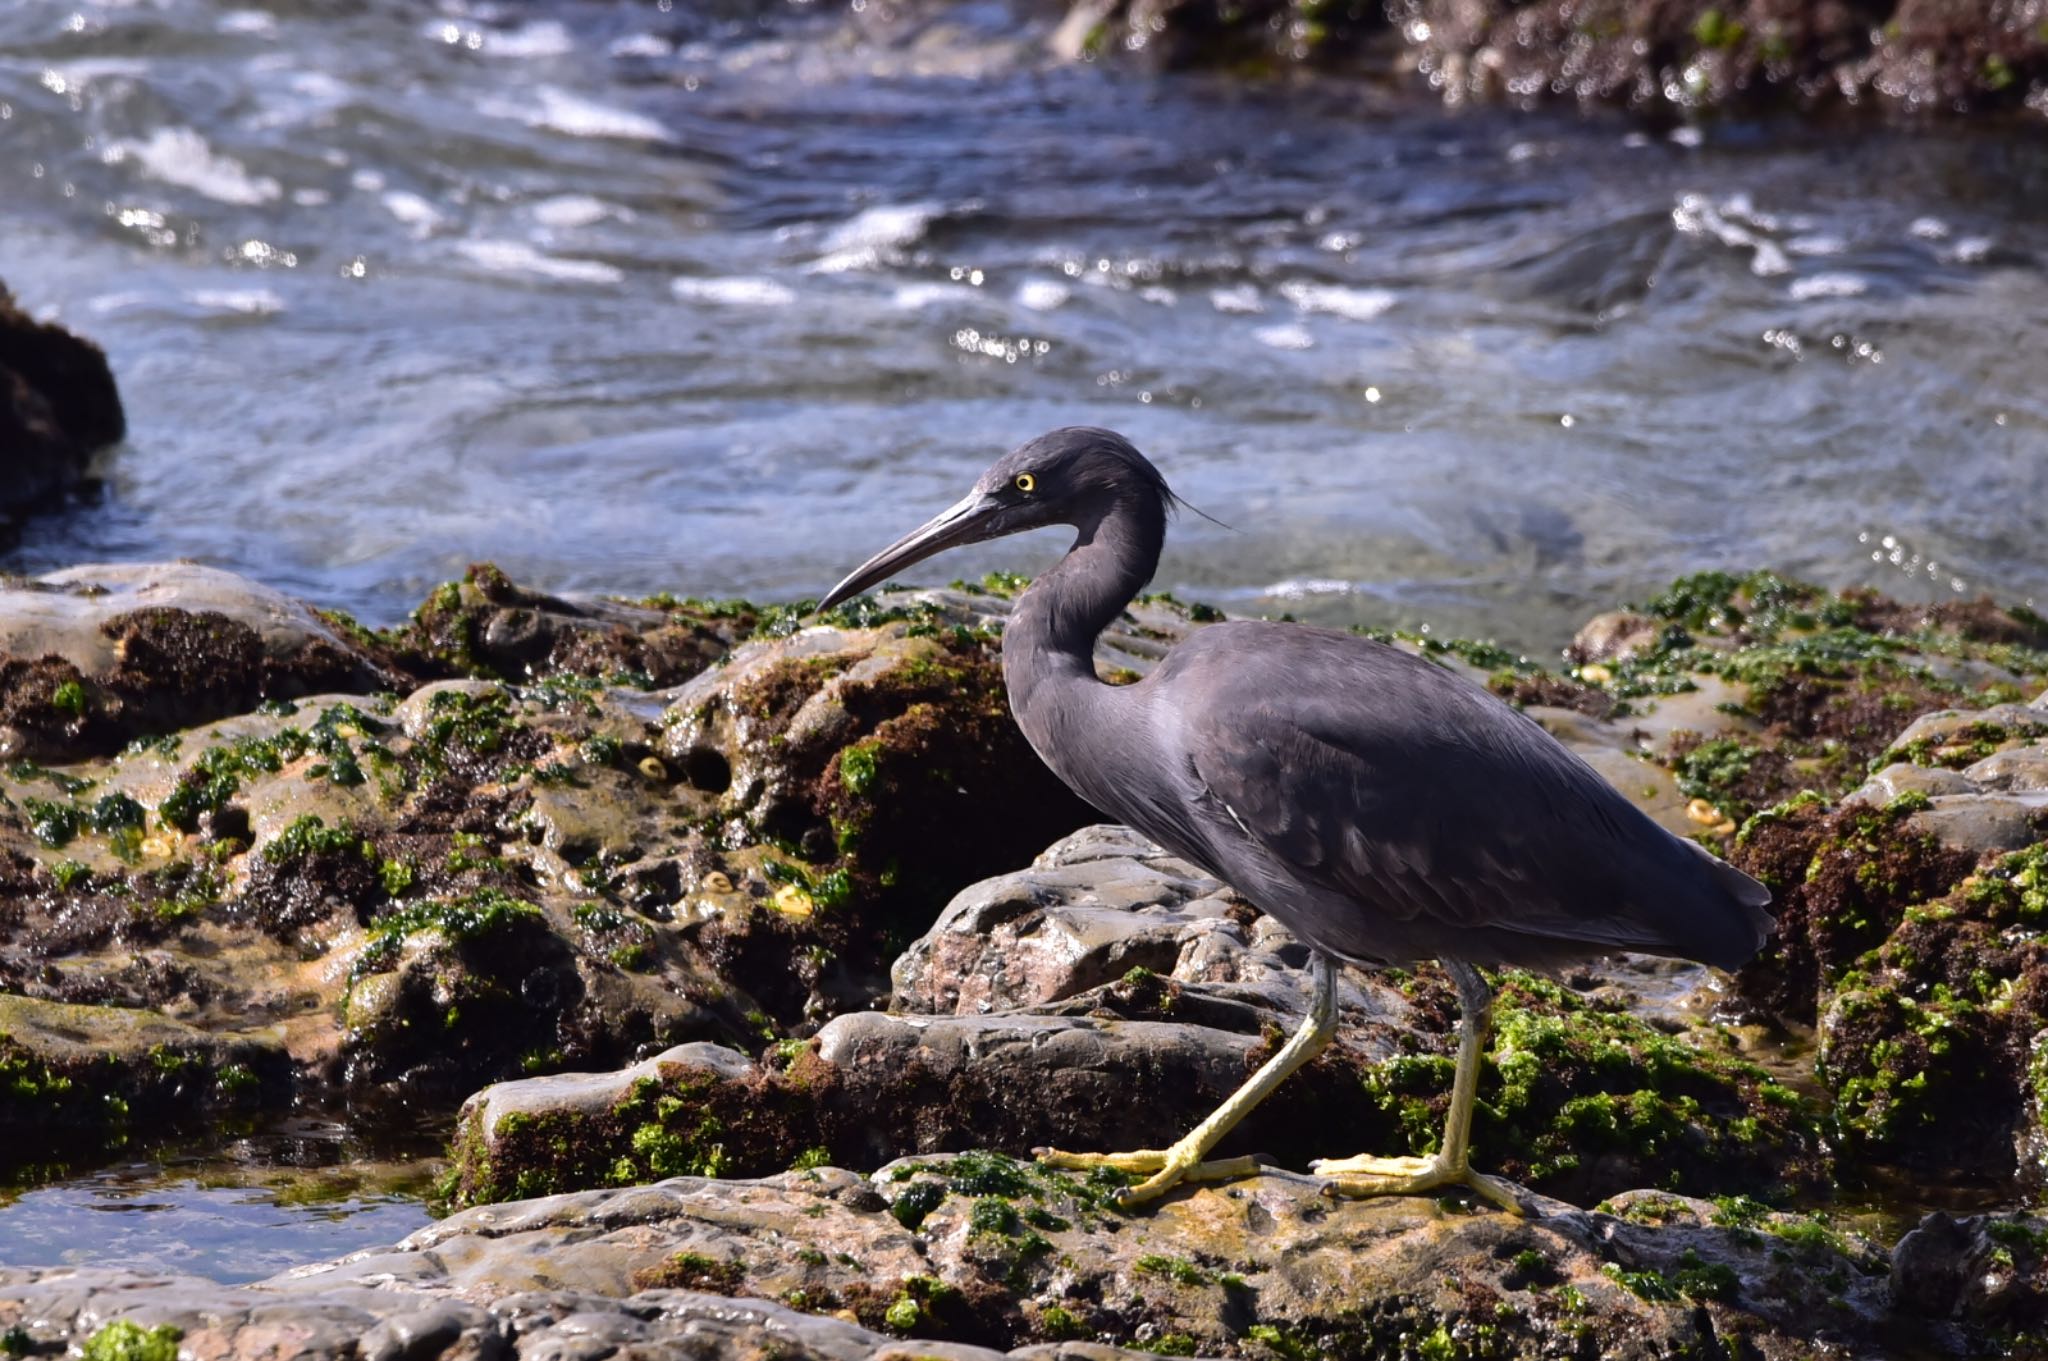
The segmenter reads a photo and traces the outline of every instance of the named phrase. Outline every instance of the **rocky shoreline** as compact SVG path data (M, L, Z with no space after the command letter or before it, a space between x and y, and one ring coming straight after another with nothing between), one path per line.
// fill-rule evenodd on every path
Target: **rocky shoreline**
M243 1128L293 1109L456 1122L442 1194L458 1213L395 1248L247 1287L21 1264L0 1272L0 1334L26 1354L116 1341L251 1357L289 1337L302 1355L610 1355L675 1343L759 1355L880 1356L908 1337L925 1353L1488 1356L1808 1353L1817 1328L1843 1354L1878 1354L1906 1333L1930 1356L2038 1346L2047 1228L2030 1217L2045 1127L2035 1041L2048 1027L2038 935L2048 896L2048 623L1986 600L1924 607L1756 575L1691 577L1639 608L1594 619L1555 669L1476 643L1390 637L1523 705L1668 825L1708 838L1780 893L1781 942L1737 977L1624 957L1557 981L1509 973L1475 1138L1483 1162L1530 1187L1544 1213L1522 1224L1451 1199L1334 1203L1288 1168L1341 1152L1427 1148L1447 1093L1452 994L1434 969L1345 978L1341 1040L1244 1126L1231 1147L1273 1158L1269 1174L1180 1194L1152 1216L1116 1216L1095 1182L1035 1167L1037 1144L1150 1145L1169 1139L1269 1053L1305 1005L1299 945L1230 891L1070 800L1021 745L1005 713L996 658L1014 578L882 596L821 619L741 602L559 600L477 567L391 630L373 630L210 568L92 567L0 584L0 1144L20 1185L186 1130ZM1103 640L1102 674L1131 680L1215 610L1149 598ZM1933 1175L1937 1210L1895 1245L1861 1236L1856 1201Z
M1074 0L1052 43L1069 60L1133 60L1160 67L1215 67L1252 72L1303 68L1373 76L1414 76L1451 103L1495 101L1523 107L1546 103L1616 105L1656 117L1681 118L1707 112L1876 108L1911 116L2008 111L2048 114L2048 5L1977 0L1852 0L1819 4L1782 0L1097 0Z

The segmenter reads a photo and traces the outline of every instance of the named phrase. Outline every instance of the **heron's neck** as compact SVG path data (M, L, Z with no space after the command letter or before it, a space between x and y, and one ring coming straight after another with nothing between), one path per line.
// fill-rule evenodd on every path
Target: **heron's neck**
M1016 602L1004 631L1003 664L1012 709L1031 744L1042 752L1058 720L1054 711L1070 708L1108 687L1095 674L1093 655L1096 639L1153 576L1164 543L1165 508L1156 492L1134 489L1095 520L1078 525L1076 543L1054 567L1038 577Z

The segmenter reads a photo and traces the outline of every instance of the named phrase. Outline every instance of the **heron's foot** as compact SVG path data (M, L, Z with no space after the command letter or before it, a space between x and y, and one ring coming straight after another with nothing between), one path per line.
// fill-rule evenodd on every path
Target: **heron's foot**
M1474 1171L1465 1163L1436 1158L1359 1156L1345 1159L1319 1160L1311 1165L1316 1175L1328 1178L1327 1190L1334 1195L1353 1198L1382 1195L1415 1194L1461 1184L1515 1216L1527 1216L1528 1210L1512 1183Z
M1180 1182L1226 1180L1255 1174L1262 1169L1254 1156L1204 1161L1193 1145L1177 1145L1165 1150L1141 1150L1124 1153L1072 1153L1046 1148L1033 1150L1038 1160L1049 1167L1083 1170L1105 1167L1127 1173L1151 1173L1144 1181L1112 1192L1112 1203L1124 1210L1158 1198Z

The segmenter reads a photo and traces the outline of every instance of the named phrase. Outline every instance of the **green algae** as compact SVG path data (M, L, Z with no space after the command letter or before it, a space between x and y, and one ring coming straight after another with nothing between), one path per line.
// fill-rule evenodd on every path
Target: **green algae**
M484 887L458 897L429 900L407 904L378 918L373 924L371 936L351 968L351 981L392 968L405 941L413 935L432 930L454 945L502 932L523 924L540 923L543 915L538 907L495 888Z
M307 728L286 727L269 737L246 737L207 749L179 777L175 788L160 802L157 812L166 824L188 833L197 830L201 816L226 806L239 793L243 779L281 772L285 766L310 754L321 758L307 767L307 775L343 786L361 785L366 779L357 749L351 745L352 739L363 739L365 750L377 749L372 739L386 727L351 704L336 704L327 709Z
M1763 1186L1813 1178L1820 1146L1818 1114L1737 1053L1716 1031L1701 1031L1699 1044L1672 1037L1630 1014L1597 1008L1568 989L1531 975L1513 972L1501 974L1494 1043L1482 1078L1473 1138L1482 1157L1541 1188L1582 1189L1584 1162L1618 1156L1642 1176L1655 1176L1666 1189L1725 1188L1731 1181ZM1429 1155L1437 1148L1454 1063L1443 1055L1401 1055L1365 1071L1366 1092L1394 1121L1412 1154Z
M83 1344L81 1355L83 1361L178 1361L182 1330L170 1325L159 1325L146 1329L129 1320L117 1320L102 1327Z
M1979 871L1965 887L1965 900L1996 922L2012 921L2027 926L2036 926L2048 919L2048 840L2006 855Z
M1154 1254L1138 1256L1132 1267L1138 1274L1157 1276L1184 1286L1205 1286L1212 1283L1211 1276L1186 1259Z
M262 857L268 863L275 865L289 864L311 856L323 854L352 854L375 863L377 856L373 843L346 825L329 828L318 815L302 815L294 820L265 846Z

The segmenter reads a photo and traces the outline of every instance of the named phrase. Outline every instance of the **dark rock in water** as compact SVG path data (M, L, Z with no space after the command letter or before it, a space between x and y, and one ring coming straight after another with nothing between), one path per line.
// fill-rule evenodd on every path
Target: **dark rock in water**
M1888 1288L1894 1309L1939 1322L1950 1349L1981 1355L1997 1354L2014 1340L2037 1334L2048 1318L2048 1223L2035 1214L1953 1216L1935 1211L1899 1240L1892 1254ZM2023 1346L2007 1354L2031 1355Z
M92 453L123 438L125 417L104 353L98 346L52 323L39 323L23 312L4 283L0 283L0 469L0 546L11 537L13 520L82 482Z
M282 1110L288 1105L292 1087L289 1060L282 1045L266 1035L215 1035L152 1011L101 1005L68 1005L0 993L0 1087L0 1140L8 1164L44 1159L67 1161L88 1150L110 1152L134 1138L161 1138L166 1132L193 1127L200 1120Z
M1556 99L1619 104L1656 111L1872 102L1914 113L2030 107L2039 111L2048 100L2048 14L2039 3L1987 0L1434 0L1075 0L1052 45L1068 59L1130 55L1166 65L1282 66L1299 63L1339 70L1414 68L1450 101L1493 97L1524 105Z

